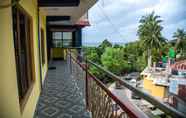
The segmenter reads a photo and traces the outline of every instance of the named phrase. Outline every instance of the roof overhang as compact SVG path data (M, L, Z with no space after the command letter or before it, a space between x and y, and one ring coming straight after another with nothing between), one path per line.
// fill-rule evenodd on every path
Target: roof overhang
M64 22L69 25L73 25L80 24L81 26L86 25L88 25L88 22L85 21L80 18L85 15L88 11L90 7L91 8L97 1L98 0L79 0L79 5L77 6L40 6L40 11L45 13L46 17L47 16L57 17L56 16L60 19L60 15L62 17L69 17L69 18L68 22L66 19L65 21L63 20L60 21L60 20L57 20L54 22L54 20L52 24L56 24L55 23L56 22L57 25L60 25L60 22L62 26ZM74 1L72 0L54 0L55 1ZM88 16L87 19L85 20L88 20ZM50 1L54 1L52 0L50 0ZM41 1L43 1L41 0L39 0ZM43 0L44 2L45 0ZM49 1L47 0L45 1Z
M79 26L80 27L90 26L90 22L87 20L79 20L75 25Z
M65 7L70 6L68 7L74 6L78 6L80 4L80 0L38 0L38 5L41 7Z

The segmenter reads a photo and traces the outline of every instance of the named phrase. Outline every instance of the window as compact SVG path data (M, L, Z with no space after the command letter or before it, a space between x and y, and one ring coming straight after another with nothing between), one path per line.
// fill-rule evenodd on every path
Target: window
M52 38L53 36L53 42L52 40L53 44L53 47L60 47L60 48L64 47L68 47L72 46L72 32L53 32L52 36L53 34Z
M72 43L72 32L63 32L63 45L64 47L71 46L73 45L71 45Z
M45 62L45 42L44 31L45 30L41 29L41 47L42 59L42 63L44 66Z
M53 37L52 35L53 39L52 41L53 43L53 47L62 47L63 46L62 43L62 32L53 32Z
M13 26L14 38L15 56L16 63L17 77L18 88L20 105L21 105L21 108L23 108L31 92L33 83L34 81L34 56L33 51L32 32L32 22L31 18L22 8L18 7L19 8L13 8Z

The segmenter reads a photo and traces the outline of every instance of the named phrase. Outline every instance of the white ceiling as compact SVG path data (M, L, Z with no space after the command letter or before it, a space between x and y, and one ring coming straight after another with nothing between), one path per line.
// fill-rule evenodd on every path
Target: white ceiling
M40 7L40 11L43 12L48 16L70 16L71 18L71 20L69 21L71 24L75 24L81 17L87 13L89 8L90 8L95 4L97 0L80 0L80 2L79 6L75 7Z

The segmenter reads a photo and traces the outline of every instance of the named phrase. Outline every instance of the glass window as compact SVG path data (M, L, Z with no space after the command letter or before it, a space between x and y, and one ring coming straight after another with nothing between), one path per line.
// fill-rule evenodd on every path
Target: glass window
M63 39L70 39L71 41L72 37L72 32L63 32Z
M53 32L53 39L57 39L61 40L62 38L62 32Z
M52 38L53 36L53 47L59 47L57 48L67 47L71 47L72 45L72 32L53 32L52 36L53 34Z
M65 47L67 47L70 46L68 47L72 46L72 32L63 32L63 46Z

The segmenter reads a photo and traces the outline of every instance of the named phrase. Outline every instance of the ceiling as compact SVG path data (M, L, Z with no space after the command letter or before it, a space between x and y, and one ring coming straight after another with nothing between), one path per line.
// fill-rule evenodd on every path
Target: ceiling
M87 13L89 8L90 8L95 4L97 0L79 0L79 5L77 6L59 6L61 7L57 6L40 6L40 11L44 13L46 14L44 15L51 16L67 16L71 18L68 20L68 24L74 24L83 16ZM43 1L61 1L59 0L40 0ZM63 1L76 1L77 3L77 0L60 0ZM55 21L59 23L58 24L63 22L63 20L61 21L57 20L59 21ZM67 20L64 21L67 22Z
M41 6L44 7L53 7L51 6L55 7L70 6L78 6L80 2L80 0L38 0L38 3L41 8Z

